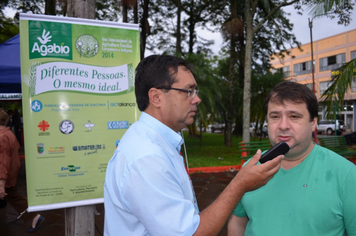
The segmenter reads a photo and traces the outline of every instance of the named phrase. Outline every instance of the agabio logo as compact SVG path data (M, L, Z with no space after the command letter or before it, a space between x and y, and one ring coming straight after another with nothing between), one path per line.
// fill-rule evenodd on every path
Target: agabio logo
M40 21L29 21L29 54L30 59L47 57L56 58L67 59L72 60L72 29L71 24L50 22Z

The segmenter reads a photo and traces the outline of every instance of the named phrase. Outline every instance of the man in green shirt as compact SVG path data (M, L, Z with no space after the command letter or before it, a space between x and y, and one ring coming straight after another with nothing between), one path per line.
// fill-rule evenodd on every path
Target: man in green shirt
M283 140L290 146L290 150L282 160L280 169L274 177L264 186L254 191L246 193L237 205L230 218L228 225L228 236L236 236L240 235L255 236L261 235L266 236L314 236L318 235L327 236L356 236L356 166L348 160L329 150L318 145L313 142L312 134L317 123L318 111L318 104L314 93L304 85L293 82L286 81L279 84L270 92L265 101L265 111L267 115L269 138L273 146Z

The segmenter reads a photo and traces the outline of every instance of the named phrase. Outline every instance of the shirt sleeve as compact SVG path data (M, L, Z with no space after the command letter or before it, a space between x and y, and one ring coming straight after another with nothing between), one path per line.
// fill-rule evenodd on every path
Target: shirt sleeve
M200 221L199 215L195 210L194 203L188 199L183 189L186 189L184 184L190 184L188 176L183 180L179 174L179 170L172 169L172 164L167 162L164 158L157 156L148 156L142 158L134 164L125 177L125 181L122 189L124 205L137 217L147 230L150 235L193 235L197 229Z
M356 165L354 165L351 170L345 181L344 185L343 185L341 190L343 202L344 214L344 220L346 229L348 236L356 236L356 206L355 202L356 198Z
M247 216L247 215L243 206L241 202L242 201L238 202L238 203L234 209L232 213L233 214L236 216L240 217L244 217Z

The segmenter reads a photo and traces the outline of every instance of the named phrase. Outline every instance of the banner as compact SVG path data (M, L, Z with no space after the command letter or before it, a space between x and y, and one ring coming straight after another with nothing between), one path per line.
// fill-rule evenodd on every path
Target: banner
M138 119L138 112L134 91L134 70L140 59L139 36L139 25L75 18L25 14L20 14L20 41L23 113L27 188L29 211L37 211L94 204L103 202L103 186L107 164L122 136L132 123Z
M21 100L22 98L22 94L20 93L0 93L0 100Z

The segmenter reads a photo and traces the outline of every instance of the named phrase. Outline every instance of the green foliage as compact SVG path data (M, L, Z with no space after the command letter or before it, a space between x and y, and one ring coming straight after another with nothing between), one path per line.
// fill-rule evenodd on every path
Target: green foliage
M215 116L219 111L216 105L221 100L222 94L221 86L219 86L219 75L215 72L214 67L215 61L210 59L204 54L189 54L184 58L188 61L193 65L193 74L197 82L199 91L199 96L202 101L198 107L198 112L199 122L203 123L204 128L214 120Z
M14 110L18 110L22 115L22 102L20 101L0 101L0 108L4 109L5 111Z
M338 18L337 24L348 26L351 20L351 14L353 9L355 5L355 2L351 0L326 0L322 1L318 0L308 0L303 3L306 5L310 15L312 15L315 17L323 17L325 16L331 19Z
M336 70L332 72L332 76L331 78L330 85L327 90L325 90L321 97L321 99L326 107L325 114L327 118L334 118L334 110L336 105L336 111L340 111L343 107L345 93L347 92L348 88L351 88L352 82L355 78L356 72L356 59L353 59L342 66Z
M265 121L266 115L264 111L264 100L268 94L276 85L284 80L283 72L279 71L273 74L269 71L265 71L256 75L252 78L251 95L251 99L253 102L253 106L251 106L251 121L258 123L261 130L262 130L264 121Z
M19 33L19 28L12 19L8 18L2 19L0 17L0 43L2 43L13 37Z
M114 21L118 21L118 14L119 14L121 10L121 5L117 3L119 2L116 0L96 0L96 18L100 20Z

